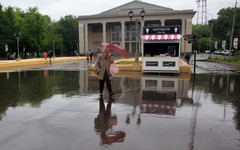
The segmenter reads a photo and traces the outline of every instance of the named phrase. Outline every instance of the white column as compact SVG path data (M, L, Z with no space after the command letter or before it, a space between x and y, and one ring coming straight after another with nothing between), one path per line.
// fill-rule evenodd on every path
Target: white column
M88 35L88 24L85 24L85 49L84 53L86 53L87 52L89 48Z
M79 23L79 53L81 54L85 53L84 48L85 48L84 43L85 43L84 38L84 25Z
M103 32L103 43L106 42L106 22L102 22Z
M141 20L141 25L140 29L141 27L140 31L140 35L143 35L143 29L145 21L143 20Z
M192 19L187 19L186 22L186 32L185 30L186 34L192 34ZM189 42L184 42L186 43L186 51L184 52L192 52L192 44L187 43Z
M182 25L181 34L184 35L186 34L186 20L185 19L181 19L182 23ZM184 38L182 38L181 43L182 47L181 45L181 52L185 52L186 50L186 40L185 42Z
M125 21L122 21L121 24L121 45L124 50L125 48Z
M165 19L161 19L160 22L161 20L161 26L165 26Z

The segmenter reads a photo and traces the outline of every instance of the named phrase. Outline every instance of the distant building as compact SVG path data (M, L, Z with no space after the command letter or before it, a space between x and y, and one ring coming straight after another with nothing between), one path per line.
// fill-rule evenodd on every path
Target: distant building
M138 30L139 34L137 35L142 35L144 26L156 27L159 26L180 26L181 35L192 34L192 19L196 12L192 10L176 10L140 1L132 1L130 2L109 10L96 15L82 16L78 16L79 28L79 50L81 54L86 53L90 49L95 51L99 48L102 49L101 43L105 42L118 44L127 50L131 54L135 54L136 42L136 28L135 24L136 18L138 21ZM188 52L192 52L192 44L188 44L182 37L181 42L181 47L180 49L181 53ZM131 9L134 13L132 21L131 22L128 13ZM145 10L145 16L143 20L140 15L141 10ZM140 41L139 46L141 47Z

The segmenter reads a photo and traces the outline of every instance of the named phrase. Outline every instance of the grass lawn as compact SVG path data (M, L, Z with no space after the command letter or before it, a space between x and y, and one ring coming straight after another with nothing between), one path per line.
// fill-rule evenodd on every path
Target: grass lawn
M228 58L212 58L209 60L222 61L220 62L225 62L233 64L237 64L240 65L240 59L231 58L229 62Z
M121 64L130 65L134 63L134 61L121 61L116 63L117 64ZM143 63L141 61L138 62Z
M122 62L118 62L115 64L133 64L133 61L120 61Z

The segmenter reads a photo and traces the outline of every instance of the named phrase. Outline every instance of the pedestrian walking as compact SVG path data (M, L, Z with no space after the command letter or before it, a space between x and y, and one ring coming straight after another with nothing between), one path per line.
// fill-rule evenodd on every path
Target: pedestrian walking
M89 57L90 55L90 60L92 63L93 52L90 48L89 52L90 51Z
M190 57L191 59L191 54L190 53L186 53L184 56L184 57L186 60L189 65Z
M43 52L43 54L46 61L47 59L48 53L47 52Z
M109 97L110 97L115 94L114 93L112 90L112 87L111 82L112 76L110 72L110 65L114 62L111 57L111 54L110 54L108 49L104 49L101 54L98 55L95 65L95 69L97 76L98 74L99 82L99 86L100 96L103 96L103 91L105 83L106 81L107 88L109 93Z
M49 50L48 53L49 61L51 66L51 59L53 55L53 51L51 50Z
M89 62L90 56L90 51L92 50L88 49L90 50L86 53L87 61L88 62Z
M87 59L88 63L90 58L91 63L92 61L93 53L91 49L89 49L89 51L87 53Z

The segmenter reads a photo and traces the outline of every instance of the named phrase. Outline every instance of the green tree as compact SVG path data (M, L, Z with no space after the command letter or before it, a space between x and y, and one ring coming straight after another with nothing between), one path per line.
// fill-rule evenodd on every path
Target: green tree
M71 15L68 15L63 18L61 18L57 23L56 21L55 27L55 31L54 33L59 35L60 36L60 40L62 39L63 47L66 51L64 51L64 54L69 54L71 50L72 51L77 50L77 48L75 42L77 39L78 41L78 22L76 17ZM59 40L58 42L59 44L57 45L61 45L60 41ZM59 50L55 52L57 53L58 52L59 54L60 50Z
M215 40L217 40L221 42L223 40L227 40L227 49L229 46L231 33L233 20L234 10L235 8L233 8L227 7L229 8L224 8L219 11L218 14L218 18L214 20L213 25L213 33ZM240 8L236 8L236 13L234 30L234 34L233 38L240 38Z
M218 18L209 21L208 25L193 25L193 34L204 34L206 35L206 39L202 38L203 39L199 39L197 44L193 44L193 49L197 49L202 51L209 48L209 41L211 29L211 23L213 27L212 30L212 44L211 46L213 51L214 47L214 42L217 41L218 41L218 49L221 49L221 46L222 40L226 40L227 42L226 46L227 46L228 49L230 45L230 39L232 27L234 10L236 8L232 8L228 7L229 8L224 8L219 11L218 14ZM234 34L233 38L237 38L240 39L240 8L237 8L236 11L236 16L234 30Z
M43 51L47 51L51 49L52 49L52 44L51 37L54 37L55 27L55 21L54 23L48 15L46 15L44 16L47 24L46 28L47 26L47 33L46 40L46 44L43 48Z
M4 45L4 38L3 33L4 27L3 22L4 18L3 11L3 7L0 2L0 59L2 56L3 58L5 53L4 50L5 52L4 48L5 50Z
M1 48L3 53L5 50L4 45L7 44L9 48L9 51L15 52L16 50L16 43L14 37L14 32L15 34L17 29L16 24L16 15L15 11L13 7L9 7L2 11L1 14L0 24L1 34Z
M201 34L206 36L206 37L198 39L198 42L195 44L193 44L193 49L195 50L199 50L199 51L203 52L208 49L209 49L209 45L210 43L209 39L210 35L210 30L211 30L209 25L193 25L193 34L196 35Z
M22 39L24 42L24 47L30 52L42 52L44 47L46 47L47 43L48 30L47 29L47 22L46 18L39 13L37 7L33 7L35 8L29 8L28 11L24 16L23 23L22 21L21 27L22 35Z

